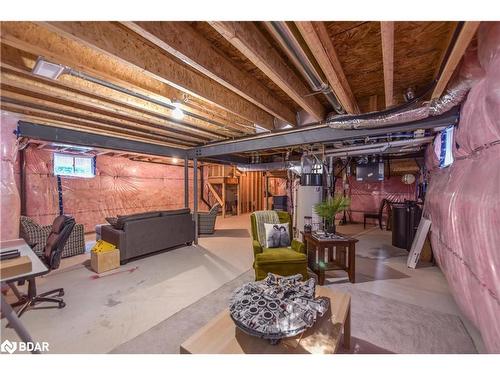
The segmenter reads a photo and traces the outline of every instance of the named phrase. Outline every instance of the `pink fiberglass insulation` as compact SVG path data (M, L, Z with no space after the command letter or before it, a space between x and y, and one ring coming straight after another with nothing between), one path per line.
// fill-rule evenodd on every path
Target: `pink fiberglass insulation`
M105 223L106 217L149 211L177 209L184 207L184 167L145 162L133 161L126 158L102 155L97 157L96 164L96 176L92 178L61 177L62 194L64 213L75 217L77 223L84 224L86 233L93 231L96 224ZM26 178L27 214L41 224L50 224L59 213L59 204L57 179L53 174L53 152L29 147L26 151ZM192 169L190 169L190 207L193 203L192 199ZM200 201L199 208L205 208Z
M18 119L10 115L2 113L0 127L1 140L0 144L1 160L1 188L0 193L1 201L0 240L5 240L18 238L19 230L20 202L19 192L16 180L18 178L16 137L13 133L17 126Z
M450 166L443 169L436 168L438 163L432 147L428 146L426 165L431 168L429 189L427 194L424 215L432 220L431 241L436 259L447 279L455 299L465 314L478 327L488 352L500 353L500 140L500 23L483 22L478 32L477 58L469 51L461 74L475 80L461 111L460 121L455 132L453 155L456 161Z
M416 187L415 183L408 185L403 183L400 176L394 176L387 178L383 181L377 182L368 182L356 181L355 177L352 176L348 178L349 184L349 191L348 195L351 199L350 211L352 221L357 222L363 222L363 212L378 212L383 199L387 199L393 202L402 202L405 200L415 200L415 191ZM342 180L337 178L336 189L336 194L342 194Z

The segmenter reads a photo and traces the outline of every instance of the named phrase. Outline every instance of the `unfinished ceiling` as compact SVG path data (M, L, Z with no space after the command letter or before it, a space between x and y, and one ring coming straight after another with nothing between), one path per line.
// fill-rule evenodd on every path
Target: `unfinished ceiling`
M20 114L24 120L47 125L91 132L186 149L216 141L239 138L260 131L323 121L333 109L323 92L315 92L300 67L294 63L276 37L269 22L1 22L1 108L5 111ZM282 22L291 32L320 79L334 95L347 113L352 114L381 110L404 102L404 94L410 87L417 95L432 88L432 83L440 79L440 68L446 63L447 53L454 45L453 37L459 23L453 22ZM32 70L40 56L48 61L72 68L54 80L33 75Z

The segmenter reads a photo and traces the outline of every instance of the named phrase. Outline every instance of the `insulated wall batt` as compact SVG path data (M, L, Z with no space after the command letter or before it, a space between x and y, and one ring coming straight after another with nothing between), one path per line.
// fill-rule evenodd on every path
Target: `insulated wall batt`
M0 141L1 163L1 183L0 198L1 204L0 221L0 238L2 241L11 239L15 239L19 237L20 197L17 182L19 176L18 173L17 156L16 137L13 132L17 127L17 123L18 119L14 116L2 113L1 118L0 127L1 143Z
M363 222L364 212L378 212L383 199L387 199L394 202L402 202L405 200L415 200L415 191L416 187L415 183L408 185L404 184L401 180L401 176L394 176L387 178L383 181L377 182L372 182L356 181L355 177L352 176L348 178L349 184L349 196L351 200L350 210L352 222ZM342 180L339 178L336 183L336 194L342 194ZM372 218L369 222L374 222Z
M101 155L96 158L96 176L92 178L61 177L62 187L62 196L64 213L75 217L77 223L84 224L86 232L92 232L96 224L105 223L106 217L149 211L177 209L184 207L184 166L167 165L147 162L133 161L123 157ZM59 213L59 203L57 183L57 179L53 174L53 152L46 150L40 150L34 147L29 147L26 152L26 170L27 214L41 224L50 224ZM190 167L189 172L190 207L193 207L193 171ZM200 202L199 207L205 206Z
M477 59L470 56L460 75L472 74L475 82L462 108L460 120L455 133L454 164L447 168L439 170L437 166L437 159L433 154L431 145L428 147L426 165L431 168L429 189L427 194L424 215L432 220L431 240L435 256L446 277L457 302L465 314L478 328L488 351L500 354L500 229L500 23L482 23L478 33ZM476 60L476 67L472 64Z

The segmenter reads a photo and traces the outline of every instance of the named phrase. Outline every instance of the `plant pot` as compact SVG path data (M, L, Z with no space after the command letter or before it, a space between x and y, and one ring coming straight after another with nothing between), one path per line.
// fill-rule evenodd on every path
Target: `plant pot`
M325 229L326 233L331 234L335 234L336 232L336 227L334 223L331 224L329 223L327 224Z

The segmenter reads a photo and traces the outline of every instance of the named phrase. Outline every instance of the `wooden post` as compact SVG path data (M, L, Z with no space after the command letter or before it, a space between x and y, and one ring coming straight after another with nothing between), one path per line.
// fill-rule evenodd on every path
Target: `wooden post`
M269 189L269 179L267 173L265 175L265 209L268 210L269 210L269 199L268 195Z
M223 208L223 212L222 217L225 218L226 210L226 185L224 181L225 176L224 178L223 176L222 189L222 194Z
M254 193L254 172L249 172L249 212L252 212L253 210L253 206L254 196L253 191Z
M259 188L260 194L260 205L261 209L264 209L264 201L263 203L264 197L264 177L262 173L260 175L260 190Z
M237 215L239 216L241 213L241 195L240 182L240 178L238 178L237 191Z

